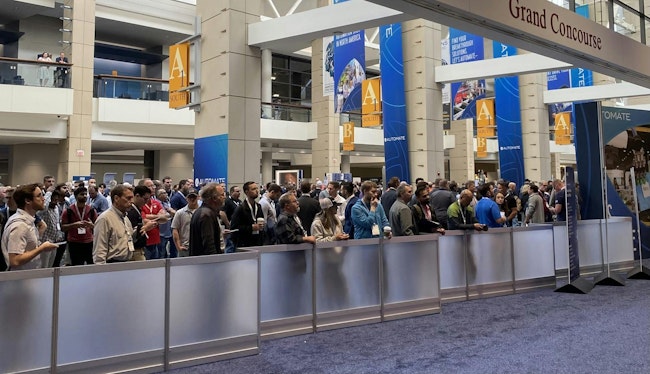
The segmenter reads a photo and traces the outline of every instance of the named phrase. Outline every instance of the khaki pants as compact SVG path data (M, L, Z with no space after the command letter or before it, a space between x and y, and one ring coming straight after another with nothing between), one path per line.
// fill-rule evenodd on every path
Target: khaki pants
M144 249L135 249L133 253L132 257L130 261L145 261L146 259L144 252Z

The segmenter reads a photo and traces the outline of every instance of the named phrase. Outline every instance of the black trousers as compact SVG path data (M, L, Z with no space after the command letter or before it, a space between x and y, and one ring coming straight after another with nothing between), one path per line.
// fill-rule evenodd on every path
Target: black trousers
M92 242L88 243L82 243L68 242L68 246L71 259L71 262L73 266L89 264L93 264L93 255L92 257L93 244Z

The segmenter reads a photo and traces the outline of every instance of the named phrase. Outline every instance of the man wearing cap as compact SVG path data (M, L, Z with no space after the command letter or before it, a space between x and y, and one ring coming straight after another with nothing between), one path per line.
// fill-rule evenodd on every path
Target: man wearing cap
M315 243L315 236L308 236L297 215L299 208L298 202L294 194L290 193L285 193L280 198L279 202L282 212L278 218L275 230L276 238L278 244L286 244Z
M191 219L195 211L199 208L198 199L198 194L194 188L190 188L186 197L188 204L176 212L172 221L172 234L175 245L178 250L179 257L185 257L189 256L190 226Z

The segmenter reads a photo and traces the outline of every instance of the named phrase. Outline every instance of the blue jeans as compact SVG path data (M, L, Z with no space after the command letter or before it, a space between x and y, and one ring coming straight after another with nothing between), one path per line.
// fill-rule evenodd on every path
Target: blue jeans
M178 257L178 251L172 238L173 237L165 237L161 236L161 254L165 255L159 258L174 258ZM166 250L167 246L167 243L169 243L169 253L168 256Z
M160 244L153 244L155 245L151 245L145 246L145 257L147 260L158 259L160 258L160 254L159 248Z

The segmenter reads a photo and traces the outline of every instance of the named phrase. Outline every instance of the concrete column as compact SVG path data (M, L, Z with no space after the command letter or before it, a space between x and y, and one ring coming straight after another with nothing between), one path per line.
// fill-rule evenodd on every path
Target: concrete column
M340 165L341 155L339 138L340 124L339 114L334 112L333 96L323 96L323 81L322 76L323 56L323 44L322 39L318 39L312 42L312 58L311 62L312 76L312 121L317 123L317 138L312 141L312 180L318 178L323 179L326 173L335 172L340 172Z
M95 1L69 0L65 4L73 8L63 12L72 20L64 21L64 25L71 30L71 50L68 60L73 64L69 78L71 87L74 91L73 113L68 120L68 138L59 142L57 180L70 180L73 175L85 176L90 175L91 167L91 142L94 60L95 28Z
M550 159L550 136L548 120L548 109L543 103L543 92L546 88L546 73L537 73L535 74L520 75L519 79L520 105L522 137L524 163L524 176L533 181L538 181L549 178L551 174Z
M272 94L272 51L268 49L263 49L261 52L262 74L261 87L261 101L269 103L273 101ZM272 106L266 106L261 109L264 111L263 118L272 118Z
M193 179L193 150L189 149L185 149L183 150L166 150L156 151L156 158L154 164L154 175L156 179L162 180L163 177L170 176L175 184L182 179Z
M227 177L229 185L240 185L249 180L260 182L260 159L261 153L260 140L261 86L261 53L259 48L247 46L247 24L259 22L263 2L257 1L225 0L218 1L206 0L197 0L196 13L201 19L202 24L201 55L201 75L203 82L201 90L201 111L196 114L195 129L195 138L201 138L224 134L228 134L228 162Z
M35 183L42 183L44 175L52 175L53 171L57 169L58 160L55 156L59 151L59 146L46 144L18 144L11 146L11 153L9 160L8 181L3 181L4 184L13 185ZM60 179L56 176L58 182L62 182L68 179Z
M552 180L561 178L561 158L559 153L552 153L551 156L550 164L552 173Z
M455 147L449 150L450 170L450 180L454 180L460 183L464 183L465 181L474 179L475 170L473 122L472 118L463 120L452 121L449 132L449 135L455 136Z
M272 152L262 152L262 178L261 183L264 184L271 182L274 178L272 163L273 163Z
M403 50L407 116L407 127L410 169L413 182L418 176L430 181L437 175L444 175L444 159L442 97L441 86L435 83L434 68L441 64L440 42L441 38L441 25L428 21L419 19L402 23L403 37Z
M344 173L350 173L350 156L348 155L343 155L342 153L341 158L341 172Z

